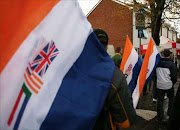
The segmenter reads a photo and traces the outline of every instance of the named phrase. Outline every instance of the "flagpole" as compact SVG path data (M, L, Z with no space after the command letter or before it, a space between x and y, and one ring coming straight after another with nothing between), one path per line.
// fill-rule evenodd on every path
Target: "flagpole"
M139 54L141 57L141 38L144 37L143 34L143 30L142 29L138 29L138 33L139 43Z

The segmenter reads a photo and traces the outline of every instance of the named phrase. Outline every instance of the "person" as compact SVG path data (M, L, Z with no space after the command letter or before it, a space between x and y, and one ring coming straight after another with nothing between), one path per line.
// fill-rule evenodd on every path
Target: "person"
M103 107L99 116L97 120L95 125L94 130L109 130L117 128L127 128L131 126L134 122L136 118L136 113L134 108L133 107L132 99L131 96L130 91L128 88L126 80L124 75L120 70L120 69L116 67L115 70L110 89ZM97 37L104 47L105 48L107 49L108 41L108 36L106 32L100 29L95 29L94 31Z
M157 83L157 100L158 98L157 105L157 116L160 122L164 121L163 120L164 114L163 105L165 93L166 93L168 98L169 98L168 108L167 115L169 116L171 112L173 104L174 96L174 87L173 87L177 80L177 71L176 66L172 60L171 61L170 56L171 52L167 49L165 49L163 53L164 58L161 58L161 60L158 65L156 69Z
M157 82L157 78L156 74L153 73L152 77L153 83L154 81L153 86L153 101L152 99L153 103L157 103L157 86L156 88ZM166 94L164 97L164 100L168 99L167 98Z
M173 105L172 112L169 118L167 130L176 130L180 129L180 122L179 124L180 118L180 85L179 85L176 95L174 104Z
M153 82L154 80L153 89L153 102L156 103L157 101L157 86L156 88L157 84L157 78L156 74L153 73L152 78Z
M118 46L116 49L115 54L112 58L115 64L119 69L120 67L120 66L122 58L122 54L120 53L121 51L121 47Z

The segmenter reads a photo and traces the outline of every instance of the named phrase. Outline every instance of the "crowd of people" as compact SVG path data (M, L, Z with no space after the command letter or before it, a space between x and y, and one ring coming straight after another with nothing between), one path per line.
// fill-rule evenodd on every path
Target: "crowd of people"
M121 47L118 46L115 51L116 52L112 59L113 60L116 67L110 90L108 95L101 113L99 117L96 122L95 129L114 129L119 127L120 128L127 128L134 124L135 124L136 114L135 109L133 108L131 95L129 90L127 89L128 87L126 80L124 76L124 75L119 68L121 63L122 57L122 51ZM177 80L177 69L175 63L171 60L170 55L171 57L171 52L167 49L165 49L162 54L163 54L161 60L155 69L153 74L152 79L149 83L149 86L152 86L151 82L155 82L153 84L153 102L156 103L157 101L157 113L158 123L161 124L164 120L164 107L163 109L164 100L167 94L167 96L169 100L168 107L168 111L167 113L170 118L169 117L168 129L175 128L180 128L179 123L177 123L177 121L180 117L180 90L178 90L177 94L175 99L174 83L175 84ZM108 35L104 30L100 29L95 29L94 31L96 35L99 40L103 45L105 49L107 49L108 41ZM147 86L144 86L143 93L143 94L147 94ZM143 61L143 56L142 59Z

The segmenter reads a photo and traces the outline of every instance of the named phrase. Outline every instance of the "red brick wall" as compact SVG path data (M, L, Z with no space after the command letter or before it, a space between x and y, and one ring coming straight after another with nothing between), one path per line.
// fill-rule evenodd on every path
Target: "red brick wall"
M123 49L125 43L126 35L128 35L132 42L132 11L131 11L126 7L113 1L109 0L102 0L102 2L89 14L88 19L89 21L92 25L93 29L100 28L104 30L108 33L109 39L109 44L115 45L114 46L115 48L120 45Z

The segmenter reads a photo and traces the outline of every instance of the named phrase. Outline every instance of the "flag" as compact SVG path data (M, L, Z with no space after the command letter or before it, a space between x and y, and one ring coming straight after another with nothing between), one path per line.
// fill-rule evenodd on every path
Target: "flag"
M145 56L143 62L140 72L135 90L134 90L132 95L134 108L136 108L140 96L144 86L146 85L151 78L154 70L159 62L161 58L161 57L157 49L153 39L151 37L150 40L148 44L148 48L147 48Z
M121 64L120 69L125 75L127 81L131 94L132 94L135 88L137 81L138 76L141 68L142 62L143 61L139 58L138 54L134 48L128 36L127 36L124 50Z
M56 0L51 1L47 0L39 1L25 0L16 0L12 1L4 1L0 2L0 15L2 22L0 22L1 30L0 40L1 48L1 62L0 85L0 129L62 129L66 130L71 129L92 129L101 110L109 89L113 75L115 66L113 62L93 32L91 26L76 0L71 1L61 0L62 1Z

